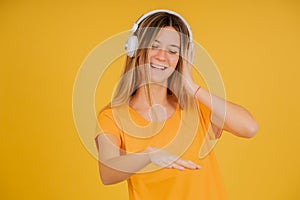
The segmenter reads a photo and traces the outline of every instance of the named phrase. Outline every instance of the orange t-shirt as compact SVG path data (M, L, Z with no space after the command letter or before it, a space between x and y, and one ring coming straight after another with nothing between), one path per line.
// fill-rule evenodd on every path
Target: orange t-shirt
M198 170L193 170L185 169L181 171L176 169L160 169L152 163L144 169L131 176L128 181L129 200L192 200L196 199L213 200L227 199L227 197L216 159L214 153L210 152L205 158L199 160L198 154L210 123L210 110L199 102L198 123L193 119L182 120L184 114L178 105L172 116L167 119L157 132L153 135L143 138L143 133L147 133L148 129L141 129L150 123L128 106L123 106L128 110L124 116L115 114L112 108L108 107L101 111L98 117L99 124L103 133L107 133L115 135L120 142L120 148L124 149L129 153L142 151L149 146L153 146L163 148L185 160L190 160L202 167ZM131 134L128 132L132 130L127 124L129 118L138 128L137 133ZM188 133L192 129L197 130ZM140 134L140 137L135 134Z

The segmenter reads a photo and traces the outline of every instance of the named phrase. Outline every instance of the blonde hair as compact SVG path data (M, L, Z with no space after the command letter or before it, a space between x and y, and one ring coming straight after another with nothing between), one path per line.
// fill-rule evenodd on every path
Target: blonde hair
M138 30L134 33L138 38L139 43L138 45L138 49L136 52L134 57L127 56L126 58L124 70L122 74L121 79L118 84L115 92L113 98L112 106L118 106L128 102L135 93L139 86L141 86L141 79L146 79L145 82L149 84L148 76L143 76L141 71L138 70L138 66L143 65L147 59L148 53L148 49L156 37L160 30L160 29L168 26L172 27L179 33L180 37L180 54L178 62L174 72L168 79L168 95L176 95L175 98L179 104L180 108L183 109L186 105L188 98L187 92L184 87L182 75L184 64L183 57L186 53L187 49L189 45L189 33L188 29L186 25L179 17L169 13L165 12L159 12L149 16L143 20L140 24ZM149 85L146 85L146 94L150 105L152 105L151 96L149 88ZM142 70L146 68L140 68Z

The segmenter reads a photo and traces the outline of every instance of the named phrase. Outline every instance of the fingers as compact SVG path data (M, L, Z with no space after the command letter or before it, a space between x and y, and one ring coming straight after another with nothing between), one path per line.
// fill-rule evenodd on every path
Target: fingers
M185 160L179 159L176 161L175 160L175 164L176 164L184 168L195 170L196 169L200 169L201 167L193 162L189 160Z
M183 57L183 59L187 62L189 63L187 64L193 64L195 55L195 49L193 44L191 44L191 45L186 51Z
M179 170L184 170L184 167L175 163L172 163L171 165L166 168L173 168Z
M189 169L192 170L196 170L201 168L200 166L192 162L193 161L179 159L179 160L176 161L166 167L170 169L171 168L179 170Z
M184 160L180 159L176 156L172 154L171 154L165 150L157 148L147 148L147 152L149 153L149 157L152 163L164 168L172 168L180 170L189 169L193 170L200 169L201 167L193 162L189 160Z

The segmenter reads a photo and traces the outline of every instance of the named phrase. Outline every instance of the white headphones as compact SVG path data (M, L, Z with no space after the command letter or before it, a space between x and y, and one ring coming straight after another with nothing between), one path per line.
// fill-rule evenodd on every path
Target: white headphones
M192 32L188 24L184 18L175 12L168 10L153 10L143 15L135 22L130 31L131 35L132 36L129 36L125 44L125 47L126 53L129 57L133 57L138 47L138 39L136 35L134 35L134 34L138 28L139 25L141 21L142 21L149 16L156 13L163 12L171 14L176 16L180 18L185 24L188 30L189 34L189 41L192 45L193 38L192 40Z

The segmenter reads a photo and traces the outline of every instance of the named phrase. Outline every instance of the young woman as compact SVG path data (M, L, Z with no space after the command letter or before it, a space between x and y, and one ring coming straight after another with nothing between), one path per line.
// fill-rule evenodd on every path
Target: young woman
M106 185L113 184L126 180L128 181L129 196L131 200L154 200L227 199L225 191L213 151L204 158L199 160L198 154L201 146L209 129L214 130L214 137L220 137L223 129L240 137L251 138L257 133L257 124L249 112L240 106L213 95L195 83L192 78L191 65L194 51L192 43L192 33L187 23L181 16L174 12L166 10L156 10L143 15L132 28L132 34L126 43L127 53L124 72L115 92L112 102L100 112L98 119L101 130L97 134L96 141L99 152L99 169L102 182Z

